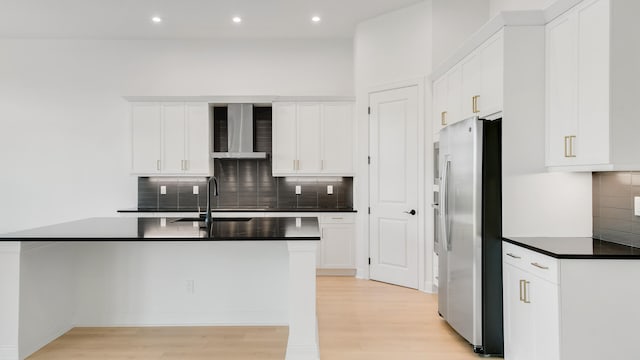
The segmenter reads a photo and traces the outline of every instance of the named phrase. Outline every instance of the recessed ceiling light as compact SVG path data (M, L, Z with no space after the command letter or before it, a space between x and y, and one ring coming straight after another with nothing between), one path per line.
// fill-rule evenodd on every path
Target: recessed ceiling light
M160 23L162 22L162 18L158 17L159 16L155 16L151 18L152 22L156 23Z
M238 16L236 16L232 18L232 21L235 23L240 23L242 22L242 18Z
M321 20L322 19L318 16L314 16L311 18L312 22L317 23L319 23Z

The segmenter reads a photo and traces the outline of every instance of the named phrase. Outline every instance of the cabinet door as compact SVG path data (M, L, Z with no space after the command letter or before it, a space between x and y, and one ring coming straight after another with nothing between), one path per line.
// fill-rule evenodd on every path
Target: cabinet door
M273 113L272 126L272 147L273 169L272 171L274 175L285 175L295 173L295 161L297 158L296 150L297 138L296 113L296 105L293 103L274 103L272 109Z
M185 157L186 161L184 166L187 173L192 174L201 174L208 175L209 173L210 155L209 140L210 142L209 115L208 103L186 103L186 150Z
M352 175L354 172L353 164L354 152L354 136L353 105L350 103L331 103L322 105L322 149L321 170L323 174L342 175Z
M160 106L155 103L131 103L132 139L132 172L139 174L155 174L160 172L161 148L161 127Z
M529 277L525 271L510 264L503 263L503 279L504 333L504 356L505 360L540 360L535 357L534 351L533 310L531 304L524 301L524 291L525 281L530 281Z
M321 168L321 105L316 103L311 104L307 103L297 104L297 173L319 173Z
M320 268L328 268L351 269L355 268L354 243L355 237L353 224L323 224L321 230L320 255Z
M163 141L162 173L177 174L182 173L184 169L185 151L185 107L184 103L163 103L161 106L162 112L163 133L162 137Z
M447 120L447 124L452 124L464 119L462 115L462 67L458 65L447 74L447 98L446 102Z
M546 102L547 148L546 161L548 166L570 165L575 163L575 159L571 154L571 143L577 136L577 69L578 63L577 54L576 19L569 14L558 18L546 26Z
M533 340L533 359L559 360L560 356L559 339L559 290L558 285L529 274L531 280L527 287L527 300L533 311L530 326L534 329Z
M437 137L440 131L447 123L447 116L449 115L447 111L447 102L448 90L447 92L448 79L447 75L445 75L433 82L433 107L434 111L433 116L433 134Z
M577 42L578 46L577 79L577 94L578 133L572 144L577 163L585 165L606 164L610 162L609 125L609 63L610 59L609 40L610 29L609 0L585 1L576 8Z
M461 114L463 119L478 115L478 106L477 99L479 98L481 89L481 58L477 53L473 53L463 60L461 67L462 73L462 110Z
M504 74L503 59L504 55L503 46L503 33L500 32L487 41L480 50L481 70L481 87L480 96L477 101L477 108L481 118L494 114L503 110L502 101L503 103L503 78Z

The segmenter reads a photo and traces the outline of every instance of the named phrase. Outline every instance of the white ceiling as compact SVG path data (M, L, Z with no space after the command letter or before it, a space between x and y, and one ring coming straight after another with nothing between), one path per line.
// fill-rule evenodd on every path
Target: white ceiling
M366 19L419 2L421 0L0 0L0 37L27 38L79 38L124 39L157 38L339 38L352 37L357 24ZM310 17L317 14L323 18L320 24L311 24ZM236 15L242 16L244 22L240 25L232 23L231 18ZM162 24L152 24L151 17L156 15L163 18Z

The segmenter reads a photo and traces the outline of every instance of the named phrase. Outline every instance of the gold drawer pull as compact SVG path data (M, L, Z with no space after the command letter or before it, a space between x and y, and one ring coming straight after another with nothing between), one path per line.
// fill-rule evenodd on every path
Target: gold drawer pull
M541 265L536 262L530 264L536 267L544 270L548 270L549 268L549 267L542 265Z
M521 257L513 254L511 253L507 253L506 255L516 259L521 259Z
M441 125L443 126L447 125L446 114L447 116L447 111L443 111L441 114Z

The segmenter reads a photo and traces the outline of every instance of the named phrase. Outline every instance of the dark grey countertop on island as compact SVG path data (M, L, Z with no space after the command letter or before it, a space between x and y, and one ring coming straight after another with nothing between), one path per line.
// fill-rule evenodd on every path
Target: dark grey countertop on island
M640 259L640 248L632 247L602 240L585 237L513 237L509 238L503 238L504 241L556 258L563 259Z
M284 212L319 212L317 213L325 212L329 213L342 212L351 212L353 213L358 212L352 208L281 208L247 207L229 207L225 208L211 208L212 213L221 212ZM173 212L180 212L184 213L193 212L204 212L204 209L190 208L178 209L156 208L130 208L118 210L118 213L150 213Z
M273 217L265 218L260 217L254 218L214 218L210 233L203 227L204 223L196 220L176 218L136 218L118 217L116 218L90 218L0 235L0 241L34 241L38 240L93 241L209 241L266 241L320 240L319 226L317 218Z

